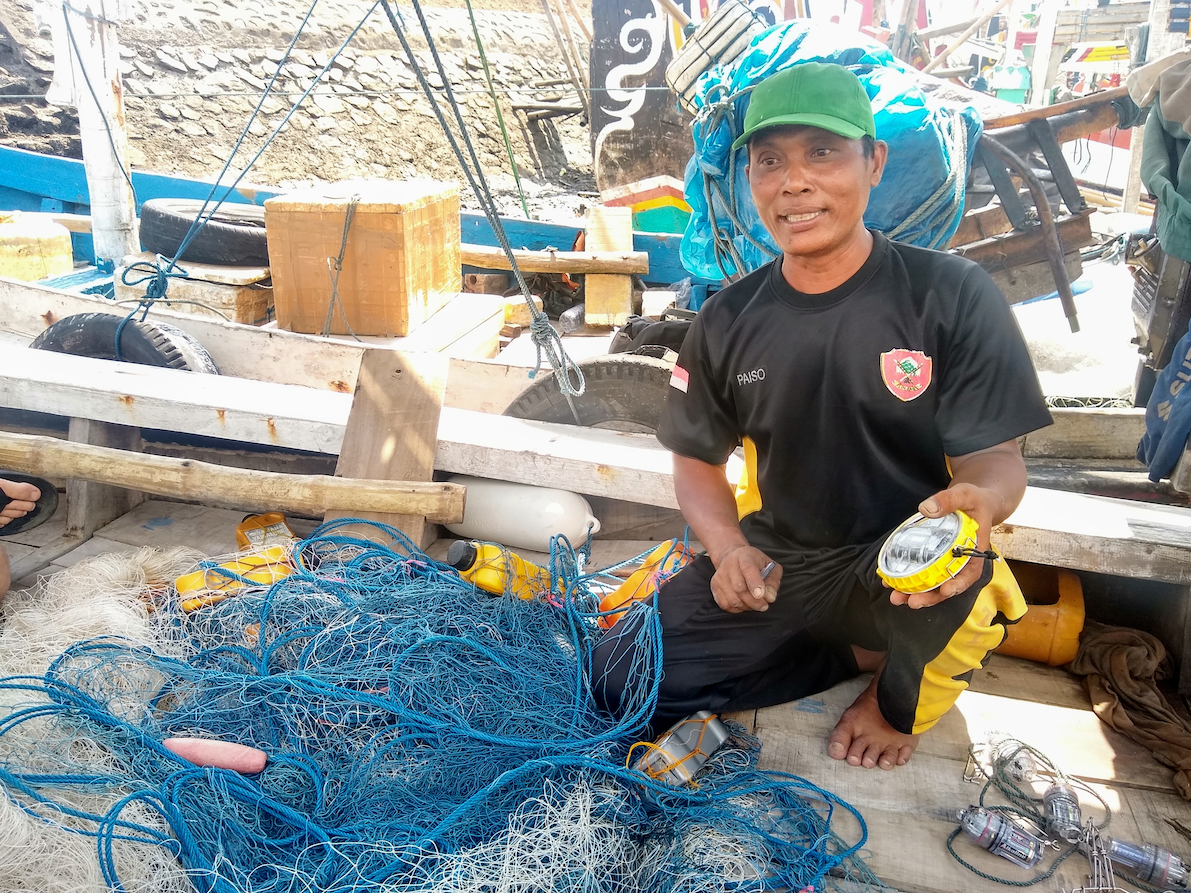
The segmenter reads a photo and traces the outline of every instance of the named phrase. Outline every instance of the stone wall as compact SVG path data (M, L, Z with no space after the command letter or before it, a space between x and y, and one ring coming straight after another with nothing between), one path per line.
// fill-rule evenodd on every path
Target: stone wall
M139 0L119 32L131 162L137 169L213 177L227 160L305 12L307 5L283 0L200 0L196 3ZM383 11L378 8L254 165L246 180L274 185L370 176L397 178L419 175L458 179L461 175L447 142ZM517 11L477 10L476 17L520 174L535 198L593 188L587 119L581 114L532 122L512 104L549 101L580 105L544 15ZM48 42L35 33L30 8L21 0L0 0L0 144L78 156L76 116L30 96L43 93L54 65ZM426 17L485 172L509 208L511 170L465 9L426 8ZM239 171L248 163L334 54L368 6L332 1L320 3L252 124L232 166ZM416 59L437 92L443 87L411 8L400 7Z

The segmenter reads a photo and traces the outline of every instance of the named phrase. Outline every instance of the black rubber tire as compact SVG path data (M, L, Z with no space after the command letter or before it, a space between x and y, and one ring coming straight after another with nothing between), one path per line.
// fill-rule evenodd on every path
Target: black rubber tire
M168 324L130 321L121 333L121 355L124 362L218 375L218 367L199 342L187 333ZM115 335L123 317L105 313L75 314L52 324L31 343L32 348L92 358L116 360Z
M584 394L573 399L580 421L583 426L638 433L655 434L669 386L674 362L652 357L615 353L578 362L587 383ZM575 425L575 417L549 369L539 372L539 378L505 410L504 415L523 419Z
M265 266L269 265L263 207L236 203L226 203L219 206L212 217L198 232L179 261L240 266ZM197 200L173 199L153 199L142 204L140 220L140 236L142 249L173 258L192 223L198 216L203 203Z

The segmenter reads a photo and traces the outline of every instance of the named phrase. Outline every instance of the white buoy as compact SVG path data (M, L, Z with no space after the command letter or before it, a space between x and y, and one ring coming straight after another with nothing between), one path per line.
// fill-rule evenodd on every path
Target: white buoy
M590 528L593 534L599 531L600 525L586 499L569 491L468 476L454 476L449 480L467 487L464 517L461 523L445 525L451 532L463 538L501 543L508 547L548 552L551 537L560 534L565 535L576 548L583 543Z

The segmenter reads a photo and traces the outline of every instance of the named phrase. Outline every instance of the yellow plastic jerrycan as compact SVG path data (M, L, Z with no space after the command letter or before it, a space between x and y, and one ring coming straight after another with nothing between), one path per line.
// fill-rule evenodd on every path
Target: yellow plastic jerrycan
M199 570L179 577L174 583L181 600L181 609L188 613L219 602L246 588L247 584L234 577L241 577L262 587L266 587L290 575L294 569L289 559L290 551L287 545L272 545L256 551L242 554L236 558L217 565L208 564Z
M1084 600L1080 580L1073 572L1059 568L1015 562L1011 562L1011 569L1029 604L1026 615L1016 624L1007 626L1006 640L995 650L1000 653L1044 663L1053 666L1061 666L1073 660L1077 653L1085 618Z
M73 251L70 233L64 226L38 214L23 214L18 211L0 212L0 276L25 281L35 281L49 277L67 274L73 271Z
M662 543L649 554L639 569L634 572L618 587L601 600L599 606L601 612L608 612L622 607L626 609L634 603L650 598L662 583L668 578L693 560L693 553L676 538ZM599 617L598 622L601 627L609 630L626 611L619 611Z
M525 600L550 596L552 592L552 580L548 570L525 560L514 553L496 544L461 540L453 543L448 551L447 563L458 570L461 576L479 588L494 595L503 595L507 592Z

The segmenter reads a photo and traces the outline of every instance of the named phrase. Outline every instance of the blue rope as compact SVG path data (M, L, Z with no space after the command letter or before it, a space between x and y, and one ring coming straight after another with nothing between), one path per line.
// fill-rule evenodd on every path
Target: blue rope
M442 91L454 115L461 139L467 150L466 159L439 105L437 97L410 46L398 15L387 0L379 0L394 31L403 47L412 69L501 248L505 253L511 270L531 314L530 333L536 348L536 368L529 373L531 380L540 371L543 357L549 362L561 393L565 396L578 425L580 421L572 398L584 394L585 380L581 369L566 353L559 334L550 323L548 316L538 308L516 260L468 131L466 122L456 100L449 76L439 56L432 32L427 23L419 0L412 0L412 5L443 86Z

